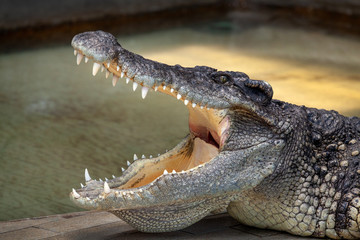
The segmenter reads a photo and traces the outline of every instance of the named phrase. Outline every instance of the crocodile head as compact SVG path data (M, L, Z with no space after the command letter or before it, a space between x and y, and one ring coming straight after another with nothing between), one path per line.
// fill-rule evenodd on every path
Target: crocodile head
M128 162L128 167L121 176L103 182L91 179L86 169L85 172L86 185L70 193L70 198L79 206L88 209L100 209L110 211L141 231L152 232L172 231L186 227L211 213L224 211L231 201L239 197L243 191L256 186L275 170L277 163L277 159L283 148L284 142L277 128L276 114L272 110L272 88L268 83L251 79L243 72L219 71L213 68L202 66L187 68L177 65L171 66L144 58L123 48L111 34L100 31L77 34L72 41L78 65L83 58L94 60L93 71L94 76L100 68L106 69L106 76L113 74L113 86L121 78L125 78L127 82L132 82L134 90L138 87L142 87L142 97L145 98L149 90L164 93L183 102L189 110L189 134L174 148L157 157L136 159Z

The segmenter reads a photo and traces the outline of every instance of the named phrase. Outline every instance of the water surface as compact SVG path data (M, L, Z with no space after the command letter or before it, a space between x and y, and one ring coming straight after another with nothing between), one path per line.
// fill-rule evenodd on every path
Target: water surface
M122 81L114 88L104 74L91 75L92 64L76 66L73 51L69 45L0 55L0 220L30 217L75 211L80 211L68 200L68 193L82 181L84 168L88 168L93 178L118 176L127 159L132 159L133 154L157 155L177 144L188 132L187 111L181 102L159 93L149 92L146 100L142 100L140 91L132 92L132 87ZM266 80L274 87L274 98L311 107L334 109L347 116L360 115L360 39L340 37L316 30L292 29L269 25L261 25L246 29L227 22L219 22L191 28L180 28L131 36L118 36L123 47L149 58L170 64L180 64L184 66L207 65L223 70L245 71L251 78Z

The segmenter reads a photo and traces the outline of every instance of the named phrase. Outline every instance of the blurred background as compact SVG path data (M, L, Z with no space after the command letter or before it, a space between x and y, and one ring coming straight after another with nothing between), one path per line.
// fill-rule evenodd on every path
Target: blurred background
M135 92L123 81L112 87L111 81L102 74L92 77L91 72L92 66L83 62L78 67L70 43L73 36L80 32L100 29L114 34L124 48L148 58L169 64L180 64L184 66L206 65L223 70L243 71L252 78L269 81L274 90L274 98L300 105L319 108L334 109L347 116L360 116L360 2L351 0L336 1L332 0L224 0L106 0L48 1L2 0L0 4L0 220L7 220L77 211L81 211L69 201L68 195L72 188L79 188L84 179L84 169L87 168L94 179L121 175L121 167L126 168L126 161L132 159L134 153L147 156L162 153L176 145L188 132L187 111L184 105L178 101L158 93L150 92L144 102L139 90Z

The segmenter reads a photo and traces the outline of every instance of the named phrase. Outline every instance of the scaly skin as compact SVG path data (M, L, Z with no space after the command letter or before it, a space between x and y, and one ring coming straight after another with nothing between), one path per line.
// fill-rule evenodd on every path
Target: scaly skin
M103 182L92 180L86 171L86 186L71 193L70 198L79 206L89 209L102 209L113 213L141 231L150 232L173 231L187 227L209 214L227 210L232 217L247 225L284 231L297 235L306 236L352 239L360 238L360 157L359 152L360 118L347 118L334 111L319 110L290 104L272 99L272 88L268 83L251 79L244 73L227 71L223 72L207 67L184 68L178 65L171 66L146 59L122 48L111 34L99 31L77 34L71 42L79 62L83 55L95 61L93 75L101 65L114 75L113 80L114 85L122 75L135 83L133 87L142 86L143 99L149 89L162 92L183 101L189 110L189 135L173 149L156 158L142 159L132 162L122 176Z

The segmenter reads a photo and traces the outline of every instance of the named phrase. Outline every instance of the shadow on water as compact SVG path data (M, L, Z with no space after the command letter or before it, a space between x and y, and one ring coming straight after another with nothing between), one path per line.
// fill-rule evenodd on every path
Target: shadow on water
M118 176L128 160L135 154L156 155L174 146L187 134L187 110L179 101L151 91L145 101L141 99L139 89L133 94L131 87L121 82L113 89L110 80L99 74L94 78L91 74L91 64L76 65L71 46L61 46L48 49L40 49L0 55L0 189L0 220L4 220L75 211L79 210L68 200L68 193L82 181L84 168L88 168L93 178ZM360 43L358 39L338 37L319 31L278 27L274 25L260 25L249 28L237 28L230 21L201 26L175 29L128 36L119 36L119 40L125 48L149 58L170 64L180 64L185 66L206 65L225 70L244 71L252 78L267 80L274 88L274 98L306 106L336 110L346 115L360 115L360 68Z

